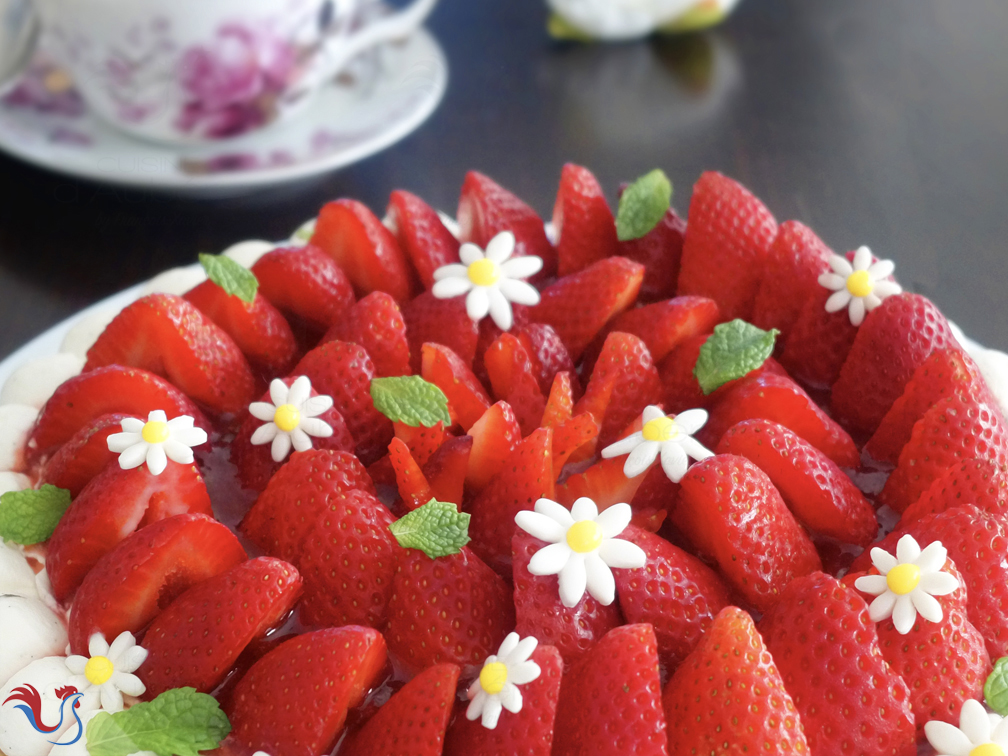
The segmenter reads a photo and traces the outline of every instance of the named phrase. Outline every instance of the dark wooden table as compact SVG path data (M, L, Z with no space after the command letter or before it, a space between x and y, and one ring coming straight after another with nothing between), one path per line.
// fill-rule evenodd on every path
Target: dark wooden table
M543 214L550 214L561 164L572 161L592 167L613 197L618 183L660 165L675 182L677 207L687 208L691 184L703 169L719 169L747 184L780 219L800 218L838 250L869 244L878 255L896 259L903 284L932 298L971 335L991 346L1008 347L1008 306L1001 295L1008 283L1008 8L1004 0L745 0L727 25L709 34L612 46L562 45L546 38L543 0L443 0L429 24L447 51L451 68L450 89L438 112L415 134L378 156L309 184L228 200L187 200L127 191L61 178L0 156L0 357L81 307L168 267L193 261L198 251L217 251L244 237L282 238L330 197L354 196L381 212L391 189L408 187L442 208L453 209L465 170L478 167L521 195Z

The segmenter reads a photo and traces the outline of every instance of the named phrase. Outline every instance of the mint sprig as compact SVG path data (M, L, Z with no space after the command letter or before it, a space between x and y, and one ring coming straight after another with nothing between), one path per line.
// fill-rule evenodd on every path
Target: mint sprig
M659 224L670 207L673 188L669 179L660 169L656 169L639 178L625 189L620 199L616 220L617 237L621 242L640 238L646 235Z
M225 255L215 255L200 253L199 260L210 280L230 295L250 304L254 301L259 285L257 278L251 271Z
M397 376L393 377L376 378L371 381L370 392L375 408L391 420L413 427L434 427L439 421L450 426L451 418L448 409L447 397L439 387L426 381L419 376Z
M101 711L88 722L86 733L87 749L91 756L124 756L141 751L152 751L160 756L198 756L199 752L216 748L231 731L230 723L213 696L197 692L193 687L170 689L149 702L137 704L129 709L113 714Z
M456 554L469 542L468 530L470 514L459 512L455 504L431 499L428 503L407 514L389 526L390 531L402 547L420 550L432 558Z
M1008 715L1008 657L1001 657L995 664L993 670L986 680L983 691L987 705L992 709L1003 716Z
M0 496L0 538L27 546L43 542L50 538L62 516L71 503L71 495L69 491L46 483L39 489L7 492Z
M708 395L728 382L742 377L759 368L773 352L778 330L764 331L740 319L717 325L712 334L700 349L699 356L694 369L694 374L704 394Z

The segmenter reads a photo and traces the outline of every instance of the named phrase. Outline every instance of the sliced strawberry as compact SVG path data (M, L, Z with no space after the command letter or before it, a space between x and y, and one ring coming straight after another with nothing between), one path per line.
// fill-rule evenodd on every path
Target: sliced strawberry
M479 335L479 325L468 317L465 306L465 298L439 299L429 292L424 292L403 305L402 311L407 330L407 336L410 347L412 372L417 373L421 370L423 344L430 343L443 345L456 354L467 367L471 367L476 354Z
M616 254L645 266L645 273L640 292L640 301L645 302L653 302L675 296L687 223L678 216L674 209L670 208L660 222L646 235L638 239L619 242Z
M114 364L145 369L167 379L196 402L215 413L238 413L254 398L255 383L250 367L236 344L223 330L206 318L191 304L182 298L165 294L151 294L127 306L108 326L88 352L88 360L83 372Z
M662 385L664 405L667 412L678 413L695 408L707 408L712 405L717 395L705 395L694 375L694 369L702 346L710 337L712 333L703 333L688 338L675 347L657 367Z
M581 472L570 475L563 483L556 486L556 500L568 507L579 498L586 497L592 499L601 510L619 502L630 502L643 482L644 475L628 479L622 471L626 461L625 457L600 460Z
M725 321L737 318L749 319L760 284L760 278L770 254L771 245L777 233L777 224L769 210L748 190L733 180L715 172L704 172L694 186L689 211L678 284L678 293L705 296L717 301Z
M559 473L572 455L579 449L587 448L597 437L599 429L594 417L589 413L583 413L554 427L552 453L555 472L559 478Z
M293 332L281 313L261 294L256 293L252 303L248 303L228 293L212 281L206 281L185 293L184 298L191 303L205 316L226 332L234 341L252 366L270 375L285 374L295 362L298 347Z
M552 219L557 237L558 275L564 276L577 272L602 259L616 255L618 243L613 216L601 187L593 174L588 169L569 163L563 166L558 194L554 207Z
M453 420L457 420L464 430L468 431L490 406L491 400L485 389L473 373L469 366L449 348L436 343L424 343L421 349L422 359L421 375L424 379L438 386L445 394L448 400L449 410Z
M788 510L779 493L765 473L744 458L731 455L717 455L692 466L680 482L679 501L672 519L704 556L715 561L726 580L757 610L765 611L777 601L781 592L793 579L821 569L820 559L810 539Z
M941 477L934 480L928 489L921 494L920 498L904 511L901 520L902 526L928 514L941 512L966 503L972 504L981 510L993 515L1002 516L1008 514L1008 469L987 460L968 459L960 465L949 468Z
M553 756L582 756L589 753L598 756L624 756L628 753L651 756L668 755L666 728L662 706L656 640L652 628L645 624L633 624L613 629L595 646L593 652L576 663L563 678L554 731Z
M833 461L793 432L778 424L767 420L755 419L739 423L724 434L716 450L718 454L731 454L745 457L766 473L797 520L812 532L865 547L875 538L878 528L874 510L861 492Z
M812 294L803 307L779 353L781 362L791 375L805 384L815 388L829 388L835 383L857 335L859 329L852 325L846 309L831 314L825 310L826 301L834 292L821 287L819 291Z
M556 427L571 419L573 414L573 405L572 372L561 372L556 375L551 386L541 424L545 427Z
M473 438L473 442L465 484L468 491L478 493L504 468L504 464L512 450L521 439L521 432L513 411L506 402L498 402L488 408L484 414L469 428L469 435Z
M148 652L147 659L136 672L146 687L144 697L149 700L172 688L188 686L208 694L222 682L246 646L283 620L301 594L302 578L293 566L278 559L260 557L240 564L188 589L159 614L144 635L143 646Z
M436 211L418 197L406 191L396 190L391 194L386 216L386 222L395 235L400 248L410 260L424 288L429 290L434 284L433 274L439 267L459 262L459 242L444 225Z
M374 362L378 376L411 375L409 345L406 335L406 327L399 306L391 296L384 292L374 292L362 298L338 321L326 333L321 342L335 340L356 343L366 350Z
M527 323L513 328L515 333L527 351L532 361L542 393L547 396L557 373L564 371L574 376L575 366L566 347L554 329L548 325L537 323Z
M423 467L422 472L430 487L430 495L439 501L455 503L460 508L463 502L464 485L474 441L470 435L461 437L449 437L430 458Z
M352 285L343 270L319 248L308 245L303 247L282 248L271 251L258 260L251 269L259 281L259 293L281 311L294 314L313 331L323 332L337 322L354 303L355 299Z
M465 667L482 664L487 656L496 652L504 638L514 627L514 610L510 590L504 580L479 559L468 547L457 554L432 559L421 551L408 550L400 559L388 605L389 623L385 634L390 651L409 673L415 673L434 664L449 662Z
M373 629L350 626L322 630L298 636L273 649L254 664L236 686L228 714L236 740L254 750L265 750L273 756L317 756L332 750L347 718L348 709L358 706L378 679L386 663L386 647L381 635Z
M389 455L395 475L398 490L404 504L408 510L414 510L427 503L431 498L431 490L420 466L412 456L407 445L398 438L394 438L389 445Z
M662 699L668 729L670 754L701 754L753 753L802 754L809 753L801 719L779 671L749 615L737 607L727 607L720 611L698 646L676 671L667 684Z
M442 444L445 439L445 429L443 423L439 422L431 427L420 426L412 427L400 422L393 422L395 436L408 446L410 453L420 466L425 465L432 455Z
M521 341L515 336L509 333L504 333L488 348L484 356L484 362L495 396L499 399L507 402L514 411L523 435L527 435L538 428L545 408L545 399L540 388L533 362Z
M642 481L630 501L634 514L633 523L642 529L652 532L657 532L667 517L674 512L679 493L679 485L669 479L659 464L654 466L641 476ZM626 458L618 458L624 462Z
M129 416L121 413L111 413L100 416L82 428L46 462L40 473L40 482L54 485L69 490L72 498L76 498L90 480L100 473L107 463L118 457L108 449L107 440L110 435L121 432L121 421Z
M157 614L186 589L231 568L247 558L235 535L225 526L204 515L180 514L152 524L132 534L98 561L78 590L70 613L68 633L73 654L87 654L89 636L99 631L107 638L116 638L123 630L138 634Z

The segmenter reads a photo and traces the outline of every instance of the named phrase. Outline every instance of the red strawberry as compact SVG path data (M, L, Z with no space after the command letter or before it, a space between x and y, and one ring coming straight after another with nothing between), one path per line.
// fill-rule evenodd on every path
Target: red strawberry
M765 473L746 459L731 455L718 455L693 465L680 482L679 501L673 517L675 523L703 554L716 562L722 574L747 602L760 611L765 611L777 601L782 591L793 579L822 568L819 557L807 535L787 509L779 493Z
M593 174L586 168L569 163L563 166L559 189L552 216L557 238L558 275L564 276L577 272L600 260L617 254L617 237L613 216L600 185Z
M61 601L67 599L101 558L137 529L170 516L189 512L213 517L211 504L203 478L195 466L170 463L160 475L151 475L146 465L124 471L114 459L83 489L61 519L49 541L46 565L54 595Z
M234 341L221 329L202 315L192 304L179 297L163 294L151 294L124 308L108 326L88 352L88 360L83 372L114 364L141 368L163 376L198 403L215 413L236 413L245 408L254 397L255 385L250 367Z
M506 402L498 402L488 408L484 414L469 428L469 435L473 438L473 442L465 484L468 491L478 494L503 468L506 461L512 450L521 439L521 433L513 411Z
M771 421L756 419L734 425L722 438L716 450L718 454L731 454L745 457L765 472L799 522L811 531L848 543L866 546L876 537L878 525L873 508L860 491L832 460L788 429Z
M587 497L593 500L601 510L619 502L631 502L644 480L643 475L628 479L622 471L627 458L621 457L600 460L581 472L570 475L563 483L556 486L556 501L569 506L580 497Z
M40 473L40 482L51 484L70 491L71 497L76 498L90 480L96 476L109 462L118 457L108 449L107 440L110 435L121 432L121 421L129 416L121 413L111 413L102 415L83 427L46 462Z
M439 422L431 427L420 426L412 427L400 422L393 422L395 436L408 446L410 453L420 466L425 465L432 455L442 444L445 438L445 429L443 423Z
M395 437L389 445L389 456L395 475L397 487L404 506L411 511L427 503L431 498L430 487L419 465L413 458L406 444Z
M154 523L130 535L98 561L77 591L69 619L69 637L73 654L86 653L90 636L99 631L107 638L114 638L124 631L139 633L165 606L187 589L246 560L246 555L234 534L225 526L204 515L180 514Z
M495 397L505 401L513 408L523 435L527 435L538 428L545 408L545 398L540 389L532 359L520 340L509 333L504 333L488 348L484 356L484 362Z
M571 372L561 372L556 375L551 386L541 424L545 427L556 427L571 419L573 414L573 399L572 376Z
M282 248L271 251L258 260L251 269L259 281L259 293L284 313L293 313L313 331L322 332L334 324L354 303L353 287L343 270L319 248L310 245L302 247Z
M552 451L554 470L558 477L561 470L574 453L581 449L586 449L596 440L599 429L594 417L589 413L583 413L554 427Z
M310 243L316 246L335 261L347 275L359 295L380 291L388 292L400 303L408 300L413 290L413 272L407 259L393 235L367 207L355 200L341 199L326 204L320 211Z
M374 407L370 392L370 382L377 375L374 364L367 352L358 345L336 340L322 344L305 355L293 371L293 375L308 375L314 389L319 393L333 398L335 408L342 416L356 443L356 453L366 465L382 456L393 433L391 422Z
M674 348L658 366L659 374L662 386L665 411L678 413L695 408L707 408L711 406L718 395L705 395L694 375L694 370L701 348L712 335L708 332L689 337Z
M761 275L770 253L771 245L777 233L777 224L768 209L745 188L733 180L715 172L704 172L694 186L689 212L678 285L678 293L705 296L717 301L724 320L749 319L759 287Z
M292 565L277 559L261 557L240 564L189 588L159 614L144 635L143 644L149 655L137 673L146 686L145 698L149 700L172 688L190 686L208 694L222 682L245 647L276 625L288 614L301 593L302 579Z
M389 623L385 635L390 651L409 673L415 673L434 664L449 662L462 666L481 665L487 656L496 652L504 637L514 628L514 611L510 591L504 580L479 559L469 548L463 548L460 553L432 559L421 551L407 550L400 559L388 605Z
M575 664L563 678L554 731L553 756L624 756L628 753L655 756L665 756L668 752L665 720L661 704L661 691L656 643L653 630L647 624L634 624L613 629L596 645L591 653Z
M290 326L281 314L265 297L257 293L250 304L228 293L212 281L205 281L185 294L184 298L192 304L205 316L226 332L234 341L251 364L255 367L271 375L286 373L296 360L297 344Z
M459 261L459 242L444 225L437 213L420 198L406 191L398 190L391 193L385 221L394 234L400 247L412 263L424 288L430 289L434 282L433 274L439 267Z
M920 295L905 293L888 297L878 308L869 312L861 326L838 378L833 386L831 406L836 417L847 427L869 433L876 429L889 409L899 397L916 369L933 351L955 346L956 342L945 318L931 302Z
M634 304L644 275L644 267L619 256L602 260L575 274L561 278L541 292L541 302L527 312L530 320L552 326L566 346L571 357L575 362L579 361L585 349L608 322Z
M393 694L389 699L355 736L349 739L339 752L343 756L387 756L392 753L401 756L441 756L445 739L445 732L452 712L460 669L455 664L439 664L426 669Z
M431 496L442 502L450 502L461 508L463 501L463 488L474 441L470 435L461 437L449 437L430 458L423 467L422 472L430 487Z
M453 420L457 420L464 430L468 431L490 406L491 400L485 389L465 362L449 348L436 343L424 343L421 349L422 359L421 375L424 379L438 386L445 393Z
M338 340L356 343L366 350L374 362L378 376L411 375L409 344L407 340L405 323L399 307L391 295L384 292L374 292L364 297L327 331L322 341Z
M790 374L803 383L815 388L829 388L835 383L857 335L859 329L851 324L847 309L832 313L826 311L825 306L828 299L834 292L821 287L819 291L812 293L804 305L779 353L779 358Z
M543 395L548 394L556 374L563 371L574 375L575 366L562 340L551 326L538 323L529 323L515 327L514 332L530 356Z
M357 706L377 680L386 663L386 647L381 635L371 628L349 627L325 629L295 637L270 651L252 666L235 688L229 715L235 739L253 750L265 750L274 756L317 756L331 751L346 721L348 710Z
M662 219L648 234L638 239L619 242L616 254L645 266L645 273L640 292L640 301L645 302L652 302L675 296L680 270L681 258L686 228L686 222L678 216L674 209L670 208Z
M748 614L737 607L726 607L718 614L697 647L684 661L667 683L662 699L669 736L669 753L673 756L696 754L766 753L779 755L810 754L801 719L774 661Z
M651 623L656 636L659 658L668 669L673 669L694 649L718 613L731 602L729 589L716 573L696 558L678 548L659 536L629 525L619 537L640 546L648 557L643 569L614 569L619 607L627 623Z
M821 572L794 579L783 591L777 604L760 622L759 630L801 717L812 755L846 753L912 756L916 753L914 718L910 706L910 692L905 682L885 663L866 602L854 591Z
M904 511L900 523L905 525L927 514L941 512L969 502L988 514L1004 516L1008 513L1008 469L986 460L968 459L960 465L949 468L941 477L933 481L929 488L922 493L919 499Z
M429 292L424 292L403 305L402 311L407 330L407 336L410 347L412 372L420 373L422 358L422 346L428 342L445 346L453 352L470 368L476 355L479 336L479 324L471 320L466 313L465 298L439 299Z
M546 237L543 222L531 207L488 177L475 171L470 171L465 178L460 197L457 214L461 240L474 243L484 249L492 238L503 231L510 231L515 235L516 245L513 256L536 255L544 261L543 276L549 276L557 271L557 253Z

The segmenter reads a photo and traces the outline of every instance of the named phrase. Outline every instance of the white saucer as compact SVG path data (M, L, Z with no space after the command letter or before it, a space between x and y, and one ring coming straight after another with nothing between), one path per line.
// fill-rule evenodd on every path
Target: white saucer
M315 176L359 161L401 140L426 120L442 99L447 83L447 62L438 42L423 28L402 43L385 45L361 58L348 73L321 90L305 110L286 121L247 136L197 148L168 146L136 140L119 132L91 114L62 71L47 61L43 47L27 70L0 100L0 150L38 166L74 176L113 184L179 194L218 195L235 194Z

